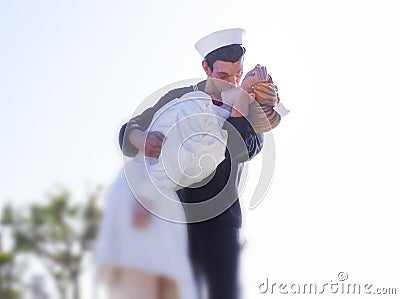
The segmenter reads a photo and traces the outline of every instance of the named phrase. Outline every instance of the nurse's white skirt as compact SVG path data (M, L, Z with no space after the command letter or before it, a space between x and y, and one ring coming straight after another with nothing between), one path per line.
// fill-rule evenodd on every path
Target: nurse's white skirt
M107 271L107 267L116 267L131 268L152 274L166 276L173 279L177 284L181 298L196 298L196 292L188 252L188 245L186 225L167 221L152 215L149 225L140 229L132 227L134 208L138 204L129 187L122 169L112 184L109 188L105 198L106 202L95 251L95 259L100 271Z

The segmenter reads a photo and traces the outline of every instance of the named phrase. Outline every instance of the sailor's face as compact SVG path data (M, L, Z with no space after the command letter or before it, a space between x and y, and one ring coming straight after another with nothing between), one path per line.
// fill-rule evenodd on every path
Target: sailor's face
M241 80L243 73L243 56L239 60L233 63L224 61L218 60L214 62L212 71L206 64L203 66L207 74L208 78L212 80L215 89L220 92L231 88L235 86L238 86Z
M243 57L238 60L238 61L233 63L219 60L215 61L213 65L213 70L210 74L210 77L228 82L234 85L234 86L238 86L240 82L241 78L243 74Z

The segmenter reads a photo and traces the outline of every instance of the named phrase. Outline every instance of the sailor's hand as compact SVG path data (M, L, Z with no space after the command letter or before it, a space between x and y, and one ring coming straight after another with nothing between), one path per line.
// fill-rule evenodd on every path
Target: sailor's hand
M242 81L241 86L242 89L249 93L254 85L263 80L266 80L263 78L263 74L266 74L266 69L265 67L258 64L254 67L255 68L248 72Z
M161 149L164 138L164 135L160 132L156 131L147 133L136 129L131 131L129 138L130 142L143 153L146 157L158 158L161 152Z

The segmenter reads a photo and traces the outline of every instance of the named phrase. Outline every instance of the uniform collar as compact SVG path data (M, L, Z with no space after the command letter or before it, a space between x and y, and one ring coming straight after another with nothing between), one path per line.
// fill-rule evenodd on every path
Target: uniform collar
M205 90L206 80L204 80L196 84L197 88L197 90L202 91L204 92Z

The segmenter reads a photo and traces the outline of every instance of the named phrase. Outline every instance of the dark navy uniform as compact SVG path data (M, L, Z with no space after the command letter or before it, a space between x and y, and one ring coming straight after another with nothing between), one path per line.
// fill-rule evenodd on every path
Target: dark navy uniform
M238 196L238 188L240 177L244 162L255 156L262 149L263 136L254 132L245 117L229 117L222 128L228 131L228 142L224 160L218 166L211 179L207 179L205 184L199 183L200 187L192 186L176 191L182 202L195 203L203 201L216 197L217 208L224 207L223 212L214 218L204 221L188 224L189 252L195 276L198 284L205 281L210 299L239 299L238 278L238 273L240 246L239 241L239 229L242 223L241 211ZM120 144L124 154L131 157L135 156L138 151L128 140L128 132L134 129L145 131L149 126L155 113L163 106L170 101L194 90L204 91L205 80L196 85L172 90L163 96L154 106L147 109L140 115L133 118L121 128L119 136ZM188 219L193 217L187 213L196 213L196 211L189 211L185 210Z

